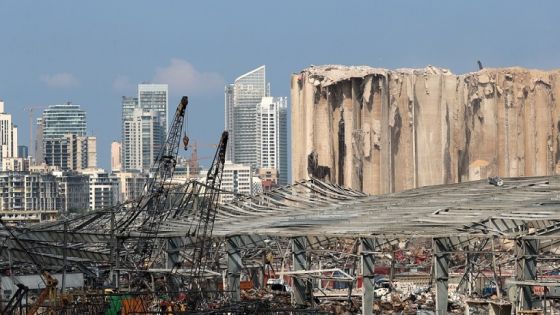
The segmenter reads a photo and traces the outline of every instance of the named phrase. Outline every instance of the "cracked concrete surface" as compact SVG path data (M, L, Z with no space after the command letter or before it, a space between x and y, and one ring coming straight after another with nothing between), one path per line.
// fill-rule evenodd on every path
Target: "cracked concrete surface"
M310 67L292 76L291 85L292 111L292 172L294 180L305 179L314 174L349 187L376 194L393 192L423 186L475 180L496 175L505 177L551 175L560 173L560 70L545 71L514 68L485 69L467 74L456 75L445 69L430 66L423 69L405 69L389 70L362 66L356 67L328 65Z

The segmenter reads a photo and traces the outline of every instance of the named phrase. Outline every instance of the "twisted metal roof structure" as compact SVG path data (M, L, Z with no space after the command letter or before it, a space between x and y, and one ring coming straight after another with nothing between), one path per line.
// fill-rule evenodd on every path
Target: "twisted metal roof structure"
M485 180L448 185L430 186L392 194L371 196L333 184L314 179L279 188L253 197L243 197L228 204L221 205L217 210L213 238L220 239L235 236L246 236L254 238L247 246L269 238L287 238L304 236L314 240L310 244L323 242L327 239L379 238L391 243L398 239L423 238L451 238L458 244L479 237L494 237L509 239L520 237L541 239L541 248L556 246L560 221L560 177L505 178L503 186L492 185ZM56 222L44 223L16 229L19 239L28 245L31 252L53 262L61 259L64 241L68 245L65 250L69 261L108 262L111 241L114 236L111 230L111 215L116 216L116 221L128 215L126 207L120 206L115 208L89 213L77 218ZM191 184L187 183L173 190L177 200L169 203L169 212L180 215L170 215L161 225L157 234L150 235L138 225L132 226L127 234L117 236L124 241L149 237L168 238L182 238L185 245L192 241L188 232L195 211L186 200L191 193ZM0 237L4 238L2 248L12 250L12 259L27 259L9 239L7 232L0 229ZM0 256L7 257L7 250L2 250Z

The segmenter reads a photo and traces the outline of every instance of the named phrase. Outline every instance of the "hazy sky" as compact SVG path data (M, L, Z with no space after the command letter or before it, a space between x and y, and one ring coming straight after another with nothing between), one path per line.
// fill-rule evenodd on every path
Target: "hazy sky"
M111 140L120 140L120 101L122 95L136 95L136 85L141 82L166 83L170 84L170 113L174 111L181 95L190 95L188 125L190 137L204 143L216 143L223 128L223 85L259 65L265 64L273 96L289 96L289 76L307 66L331 63L351 65L368 65L385 68L439 66L450 68L455 74L477 70L476 60L481 60L486 67L518 66L547 69L560 68L560 1L424 1L185 1L60 1L46 1L0 0L0 98L6 102L6 111L12 114L20 129L20 144L29 144L29 124L25 107L64 103L68 101L82 105L88 116L88 132L98 137L98 160L101 167L109 168ZM201 154L208 155L209 149Z

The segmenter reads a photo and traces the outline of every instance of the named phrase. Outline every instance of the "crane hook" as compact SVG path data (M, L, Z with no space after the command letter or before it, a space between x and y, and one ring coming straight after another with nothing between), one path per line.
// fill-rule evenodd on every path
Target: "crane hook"
M186 151L188 148L189 141L189 137L186 134L186 132L183 137L184 150Z

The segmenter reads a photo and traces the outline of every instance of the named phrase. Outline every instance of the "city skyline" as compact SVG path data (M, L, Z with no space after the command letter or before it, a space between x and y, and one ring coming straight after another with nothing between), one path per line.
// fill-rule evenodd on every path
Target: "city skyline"
M554 39L560 24L556 16L560 3L545 0L537 6L528 6L524 1L512 1L504 5L500 3L484 3L484 10L480 10L480 2L456 3L443 2L355 3L351 14L342 14L337 1L326 1L321 3L289 1L263 4L255 1L241 4L225 2L219 4L170 1L164 7L155 3L123 1L115 2L106 1L84 4L71 1L48 2L18 1L0 3L0 37L3 41L0 57L0 98L5 101L19 130L20 145L28 142L28 107L70 101L81 104L89 115L88 133L98 135L99 165L107 169L110 165L110 143L120 137L120 103L122 95L135 95L137 83L148 82L170 84L170 111L174 110L182 95L189 95L188 118L189 138L206 143L216 143L223 128L223 89L226 82L232 82L240 72L266 64L273 95L289 95L290 75L312 64L370 65L390 69L424 67L431 64L448 68L457 73L476 71L478 59L487 67L519 66L546 69L559 67L560 43ZM502 21L528 21L524 23L508 23L508 32L503 32L495 22ZM153 19L152 12L158 12L164 19ZM278 22L270 23L271 11ZM186 19L185 12L198 13ZM352 31L340 25L351 25Z

